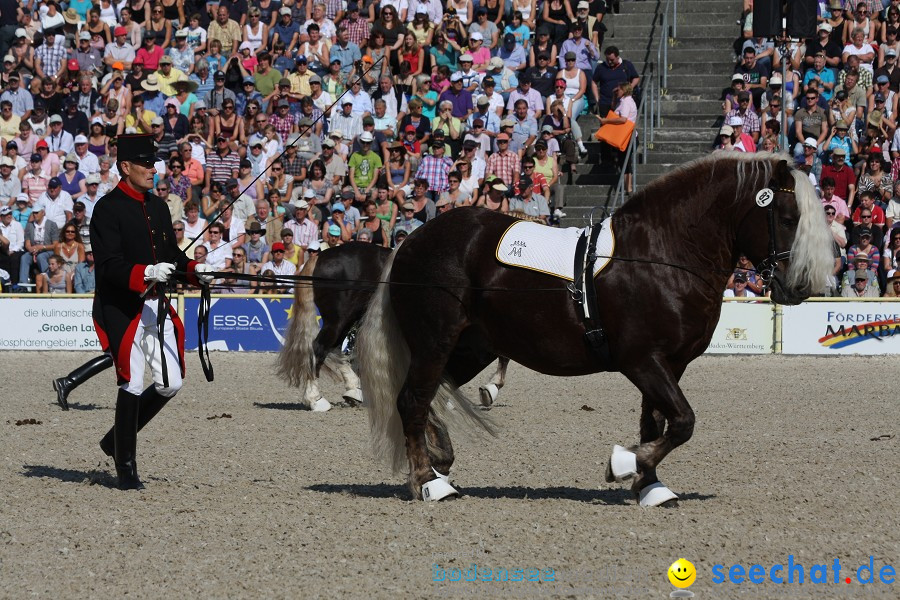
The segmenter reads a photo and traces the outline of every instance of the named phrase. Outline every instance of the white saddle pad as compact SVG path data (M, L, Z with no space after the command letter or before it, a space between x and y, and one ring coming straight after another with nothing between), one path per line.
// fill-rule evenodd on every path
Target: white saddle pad
M576 244L584 229L579 228L556 228L526 221L518 221L509 227L499 241L496 252L497 260L504 264L536 271L562 278L570 281L574 281L574 261ZM597 259L594 266L594 277L609 263L615 247L615 241L610 217L602 223L602 229L597 242Z

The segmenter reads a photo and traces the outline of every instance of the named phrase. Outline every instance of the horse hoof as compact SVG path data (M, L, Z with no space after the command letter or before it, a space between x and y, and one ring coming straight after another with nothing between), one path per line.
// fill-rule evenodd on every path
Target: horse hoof
M438 501L453 496L458 496L459 492L443 478L445 476L438 474L438 478L430 481L422 485L422 498L426 501Z
M658 481L643 488L640 492L639 498L641 507L651 507L656 506L673 507L677 506L677 502L678 496L663 484Z
M615 444L607 466L606 475L606 480L608 483L625 481L637 474L636 455L623 447Z
M481 404L485 407L491 407L499 395L499 389L497 385L492 383L486 385L479 388Z
M345 391L342 397L346 402L352 406L357 406L363 403L361 388L356 388L349 390Z
M316 412L325 412L329 411L332 407L331 403L323 397L317 400L311 407L311 411Z

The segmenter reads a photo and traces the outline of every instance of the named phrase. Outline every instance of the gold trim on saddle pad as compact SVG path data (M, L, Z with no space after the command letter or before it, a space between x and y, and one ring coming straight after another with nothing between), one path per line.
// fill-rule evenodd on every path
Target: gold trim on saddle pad
M526 221L516 221L507 228L498 241L495 251L495 258L502 264L534 271L569 281L574 281L575 246L584 229L578 228L557 228ZM612 222L609 217L602 224L603 229L597 241L597 260L594 267L594 278L608 265L615 251L615 238L612 228Z

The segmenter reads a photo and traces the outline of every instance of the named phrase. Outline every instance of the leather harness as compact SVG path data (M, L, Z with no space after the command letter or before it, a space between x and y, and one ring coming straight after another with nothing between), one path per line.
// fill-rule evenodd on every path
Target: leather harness
M613 362L609 347L608 338L599 319L596 291L594 284L594 266L597 259L596 248L598 239L603 227L602 223L596 226L589 223L579 238L576 245L574 261L574 280L568 287L585 328L584 338L587 345L596 355L604 366L611 366Z

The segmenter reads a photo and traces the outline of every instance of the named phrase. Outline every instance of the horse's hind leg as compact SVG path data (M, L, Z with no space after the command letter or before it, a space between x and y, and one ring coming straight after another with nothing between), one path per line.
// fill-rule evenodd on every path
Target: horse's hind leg
M446 426L432 411L426 425L426 442L428 454L433 468L441 475L449 477L450 469L454 461L455 457L452 444Z
M659 505L673 500L677 497L658 481L655 468L670 452L687 441L692 435L695 422L694 414L678 384L678 378L684 369L674 369L660 356L651 356L637 368L624 374L642 391L641 443L634 451L637 470L631 490L640 497L642 505ZM667 429L662 431L667 423Z
M489 383L479 388L481 404L485 407L490 407L498 398L500 389L504 386L506 373L508 368L509 359L501 356L498 359L497 369L490 379Z
M472 347L473 337L467 335L467 344L465 348L458 346L445 367L444 372L453 385L462 385L470 381L488 365L492 362L494 356L479 343ZM429 457L435 470L441 475L449 477L450 469L455 459L453 448L449 434L445 425L432 409L426 430ZM501 367L494 377L500 376L502 386L502 379L508 359L501 358ZM439 402L447 402L443 397L435 400Z

